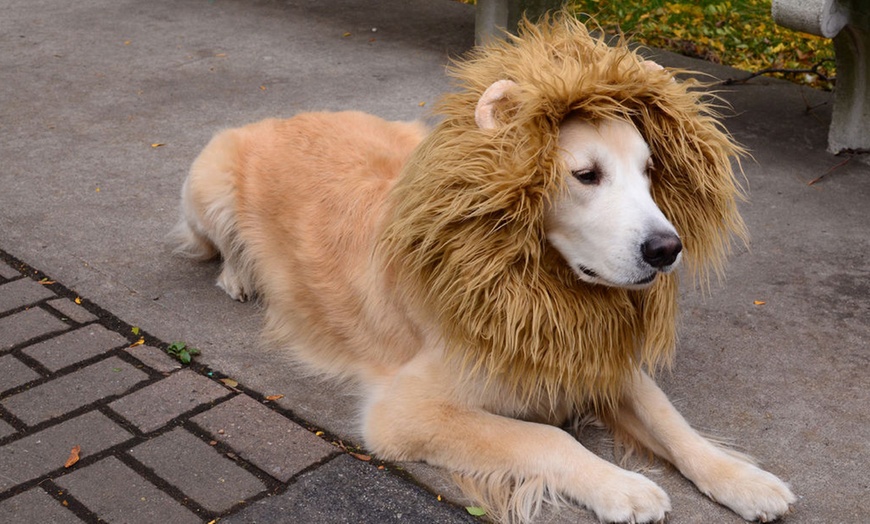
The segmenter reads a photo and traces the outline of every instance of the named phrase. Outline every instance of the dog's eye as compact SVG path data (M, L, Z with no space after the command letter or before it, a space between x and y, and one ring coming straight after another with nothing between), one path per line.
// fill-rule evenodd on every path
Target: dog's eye
M572 173L573 177L577 179L581 184L588 185L594 185L600 183L600 176L598 172L594 170L579 170Z

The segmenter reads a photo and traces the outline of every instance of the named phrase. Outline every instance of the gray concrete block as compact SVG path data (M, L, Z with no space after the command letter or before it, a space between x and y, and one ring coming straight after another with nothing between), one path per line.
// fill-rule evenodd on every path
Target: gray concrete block
M71 300L64 298L59 298L48 302L48 304L62 313L68 318L82 324L96 320L99 318Z
M179 361L171 357L165 352L157 348L146 345L140 345L126 349L126 352L147 366L160 372L165 373L169 373L181 369L182 365Z
M372 465L354 459L347 455L342 455L322 466L300 476L283 494L263 499L252 504L238 513L221 520L222 524L256 524L278 522L358 523L446 524L480 522L461 509L444 502L438 502L435 495L386 471L379 470Z
M30 381L40 378L42 376L12 355L0 356L0 391L11 389Z
M240 395L192 418L193 422L207 430L215 440L225 443L236 451L242 457L280 481L285 482L300 471L336 452L335 448L296 423L271 410L247 395Z
M190 370L185 369L129 395L121 398L108 405L111 409L128 420L145 433L157 429L176 417L207 403L211 402L230 394L230 391L216 382L208 379Z
M181 428L178 428L148 441L132 449L130 454L151 469L159 476L210 511L223 512L245 499L261 492L267 488L259 479L238 466L231 460L221 455L213 448Z
M116 357L111 357L77 371L6 398L0 403L14 415L29 425L34 425L82 407L105 397L121 394L142 381L149 379L146 374Z
M10 425L6 422L0 419L0 438L4 438L15 433L15 428Z
M0 277L8 280L19 277L22 275L18 271L4 262L0 262Z
M92 324L24 348L22 352L36 360L53 372L121 346L128 345L127 339L117 333L113 332L98 324Z
M48 298L54 296L54 293L43 285L29 278L23 278L0 285L0 312L6 311L27 305L34 304L40 301Z
M67 324L39 308L33 308L0 319L0 350L8 349L33 338L53 332L59 332L69 328Z
M197 516L116 458L110 456L91 465L55 479L56 483L63 488L98 516L101 521L112 523L137 523L146 522L181 524L192 524L202 522Z
M81 446L80 457L84 458L126 441L131 435L99 412L92 411L85 414L0 447L0 469L3 473L0 477L0 493L16 485L36 478L63 467L74 445Z
M0 516L5 524L71 524L84 522L38 486L0 503Z

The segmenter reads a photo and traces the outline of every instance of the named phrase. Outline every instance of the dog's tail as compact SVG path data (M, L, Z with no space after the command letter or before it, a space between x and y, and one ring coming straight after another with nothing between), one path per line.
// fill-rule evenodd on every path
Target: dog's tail
M193 163L181 190L181 211L179 221L167 237L174 254L198 260L209 260L220 255L226 259L230 256L236 236L236 199L235 176L238 157L238 144L234 130L218 133L208 144Z

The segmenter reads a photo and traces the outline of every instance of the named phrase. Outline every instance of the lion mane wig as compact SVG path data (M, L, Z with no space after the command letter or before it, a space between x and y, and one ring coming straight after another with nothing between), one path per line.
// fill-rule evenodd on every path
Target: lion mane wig
M632 290L587 284L579 279L545 238L544 219L549 200L565 189L566 169L558 156L559 125L571 113L592 121L613 118L631 120L648 143L655 163L651 190L655 202L674 225L684 242L684 255L694 282L706 282L712 271L719 274L733 235L746 236L736 203L741 193L730 161L743 153L717 121L713 98L699 90L697 81L676 82L672 72L651 66L622 39L610 46L565 11L533 24L524 21L517 35L473 50L466 59L450 67L460 91L445 96L435 110L441 120L413 154L390 197L389 214L377 248L407 299L436 318L443 331L449 358L456 358L468 373L479 373L516 390L528 405L566 399L572 408L591 408L604 414L617 403L625 383L641 365L652 371L669 361L675 345L677 275L660 275L650 289ZM502 124L496 129L482 129L475 123L475 107L487 87L499 80L512 80L517 86L498 108Z

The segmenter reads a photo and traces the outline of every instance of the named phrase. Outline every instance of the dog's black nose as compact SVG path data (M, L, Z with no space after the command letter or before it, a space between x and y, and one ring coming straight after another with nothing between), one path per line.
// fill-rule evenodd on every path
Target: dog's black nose
M641 249L643 260L651 266L660 269L667 267L675 262L682 249L682 244L679 237L676 234L669 232L663 233L654 233L642 244Z

